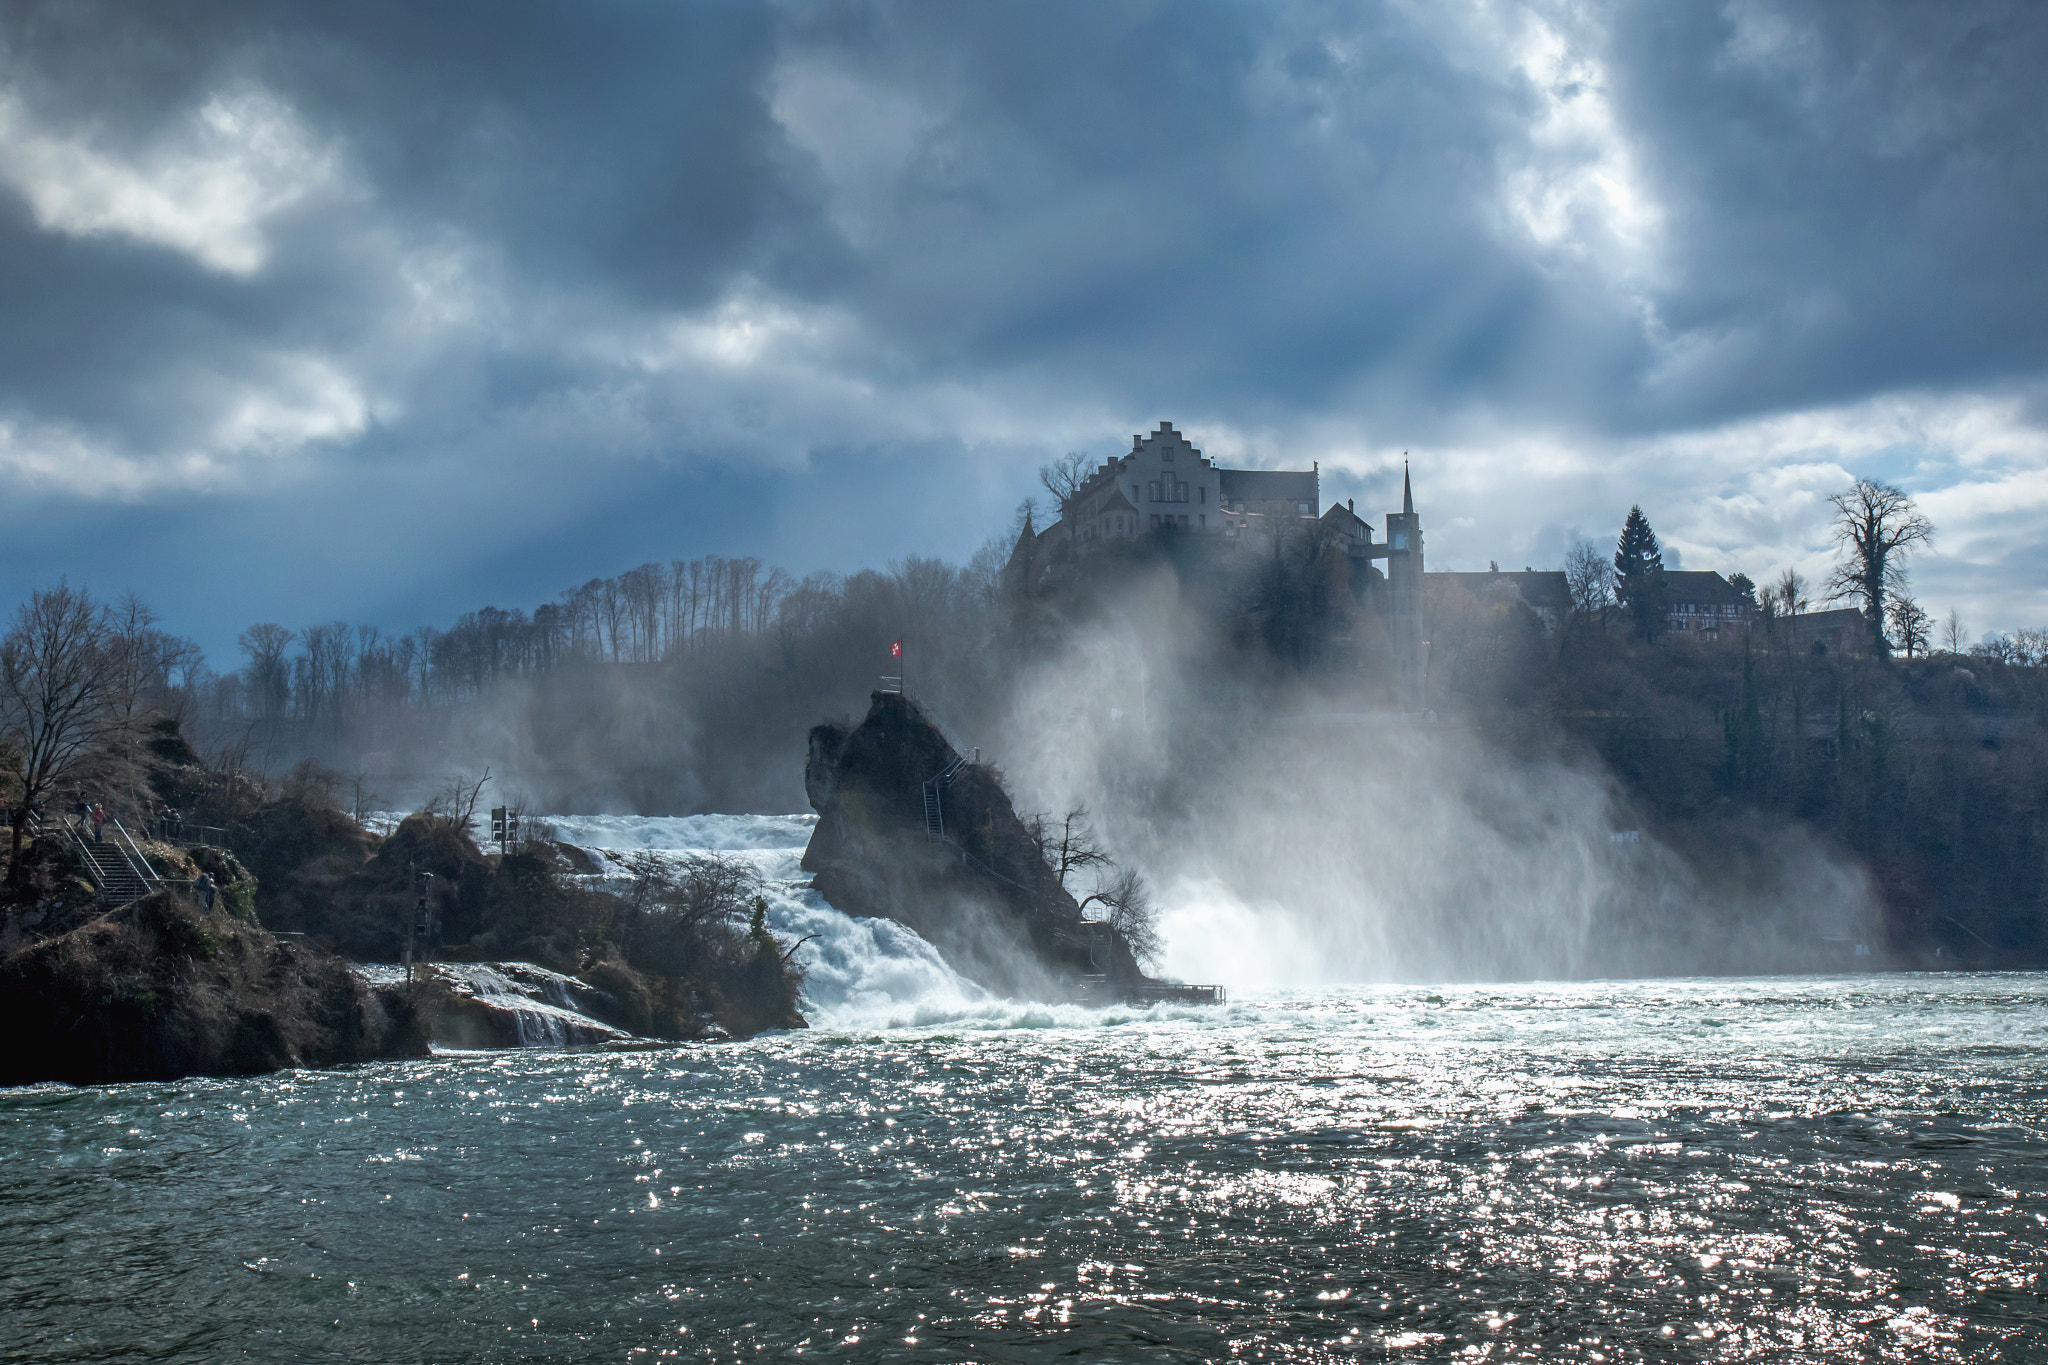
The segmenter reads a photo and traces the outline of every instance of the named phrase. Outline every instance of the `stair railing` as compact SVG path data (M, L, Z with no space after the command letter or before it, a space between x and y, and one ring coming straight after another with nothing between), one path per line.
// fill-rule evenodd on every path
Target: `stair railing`
M110 819L109 823L113 825L126 847L125 856L131 860L131 870L139 871L142 880L153 889L160 887L163 881L125 828L117 819Z
M230 851L225 828L202 825L178 819L159 818L145 823L145 834L166 843L202 846Z
M60 826L73 850L84 864L95 887L96 895L103 899L110 894L110 878L94 852L93 847L73 824L66 822Z
M923 784L923 796L928 843L946 840L943 823L942 792L954 782L961 770L979 759L979 748L971 751L972 755L959 755L941 772Z

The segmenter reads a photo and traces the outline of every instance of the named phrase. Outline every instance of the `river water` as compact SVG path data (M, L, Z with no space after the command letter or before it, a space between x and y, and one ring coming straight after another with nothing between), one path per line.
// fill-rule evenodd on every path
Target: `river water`
M2035 975L1853 976L1277 991L1216 1008L1088 1011L988 1000L899 930L838 917L795 880L800 820L737 836L730 826L564 830L564 837L614 847L732 846L774 878L777 927L814 933L812 1029L726 1045L627 1052L531 1050L261 1078L0 1093L0 1361L87 1361L957 1360L2048 1360L2048 979Z

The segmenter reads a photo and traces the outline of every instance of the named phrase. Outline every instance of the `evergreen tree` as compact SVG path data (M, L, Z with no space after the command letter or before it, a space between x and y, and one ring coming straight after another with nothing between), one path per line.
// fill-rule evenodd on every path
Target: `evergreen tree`
M1661 551L1654 533L1640 506L1632 506L1624 525L1614 559L1616 599L1629 613L1646 642L1653 641L1663 622L1666 588Z

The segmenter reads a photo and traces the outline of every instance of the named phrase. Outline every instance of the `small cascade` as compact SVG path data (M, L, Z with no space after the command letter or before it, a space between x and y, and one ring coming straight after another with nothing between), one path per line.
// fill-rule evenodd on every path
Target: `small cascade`
M596 992L576 980L529 963L428 963L417 969L439 978L449 989L451 1000L435 1026L434 1045L462 1050L500 1048L557 1048L598 1044L631 1037L627 1032L599 1021L587 1011L599 1006ZM358 966L357 973L377 984L391 984L403 978L399 969Z
M799 864L816 816L722 815L655 817L554 815L538 818L554 826L559 840L583 850L603 881L630 875L629 857L676 858L713 854L745 860L759 873L771 930L786 944L805 940L797 955L806 972L801 1010L813 1024L841 1028L883 1028L943 1022L985 1012L994 1002L985 990L953 971L934 948L914 931L891 920L850 918L823 900ZM453 1000L436 1027L435 1045L453 1049L552 1048L597 1044L631 1036L593 1017L607 1012L601 995L576 979L527 963L437 963L422 967L447 983ZM359 966L357 972L381 985L401 979L396 968Z
M835 1027L884 1027L941 1021L984 1009L991 1000L986 991L950 969L936 949L908 927L885 919L855 919L830 906L815 890L799 863L817 817L808 814L781 816L749 814L681 817L545 816L562 840L582 848L599 864L622 872L626 854L682 857L711 853L748 860L761 875L771 931L786 942L807 939L797 958L807 971L801 1008L812 1023Z

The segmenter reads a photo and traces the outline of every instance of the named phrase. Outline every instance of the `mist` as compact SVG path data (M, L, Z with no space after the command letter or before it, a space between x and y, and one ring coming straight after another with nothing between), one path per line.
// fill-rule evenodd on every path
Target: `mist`
M1085 560L1063 578L1031 580L997 537L966 567L915 557L881 570L797 579L753 561L676 561L585 584L531 610L487 608L398 639L343 625L250 628L241 669L215 674L168 645L161 690L205 754L357 810L417 809L458 781L486 782L481 803L550 814L802 813L804 738L813 724L857 721L884 675L896 675L962 751L981 748L1026 813L1083 809L1110 854L1150 883L1168 975L1240 985L1522 979L1838 969L1979 957L2023 961L2046 946L2025 908L2041 895L2041 867L2027 853L2030 776L2045 762L2036 732L1996 719L2037 703L2048 667L2015 649L1892 664L1797 649L1770 625L1727 639L1638 643L1600 614L1546 623L1506 583L1425 579L1431 664L1419 710L1396 683L1372 584L1332 580L1327 546L1306 534L1265 554L1213 555L1171 539Z
M1089 622L1057 654L1019 677L997 752L1027 803L1056 811L1087 804L1118 853L1139 865L1160 889L1166 970L1185 979L1270 987L1373 981L1456 981L1792 970L1813 965L1833 943L1870 943L1882 927L1867 875L1800 828L1747 827L1692 857L1642 829L1643 817L1596 755L1552 742L1529 754L1463 720L1370 706L1372 689L1276 676L1255 687L1238 676L1212 617L1183 600L1164 570L1130 593L1113 618Z

